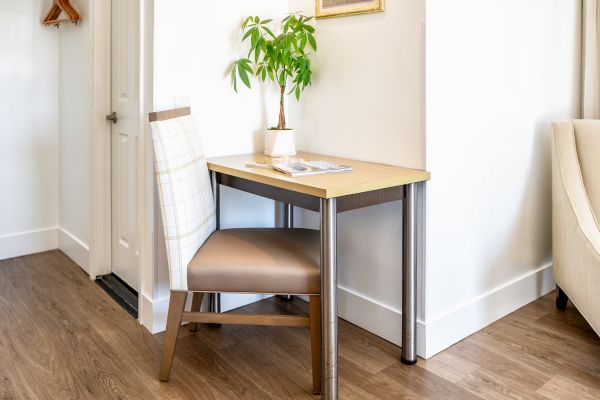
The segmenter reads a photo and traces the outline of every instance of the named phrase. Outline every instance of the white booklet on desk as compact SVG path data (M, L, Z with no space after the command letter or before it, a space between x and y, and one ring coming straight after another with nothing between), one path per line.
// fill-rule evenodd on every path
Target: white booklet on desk
M312 161L300 160L293 160L278 163L274 163L270 166L276 170L285 173L294 177L332 173L350 172L353 168L351 166L338 164L334 162L323 160Z

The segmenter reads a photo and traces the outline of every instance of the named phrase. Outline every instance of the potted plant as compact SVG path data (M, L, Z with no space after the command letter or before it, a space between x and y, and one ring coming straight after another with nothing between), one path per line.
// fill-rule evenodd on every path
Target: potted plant
M292 156L296 154L294 133L293 129L288 128L286 124L285 105L285 95L293 93L298 101L304 89L311 84L312 70L311 71L310 51L317 51L317 44L314 36L315 28L308 23L313 18L297 14L290 14L281 21L281 31L279 35L275 35L269 27L270 19L262 20L258 16L245 18L242 25L243 35L242 42L249 41L250 47L246 57L234 61L231 73L231 80L234 89L237 93L238 80L251 89L250 76L256 76L261 82L269 81L278 85L280 97L279 106L279 118L277 127L268 129L265 135L265 154L272 157Z

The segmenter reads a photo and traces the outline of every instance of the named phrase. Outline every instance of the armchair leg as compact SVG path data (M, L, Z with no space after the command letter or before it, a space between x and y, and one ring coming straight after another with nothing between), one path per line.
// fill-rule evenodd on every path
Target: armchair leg
M562 311L566 310L567 303L568 301L568 297L564 291L559 287L557 285L558 292L556 300L556 307L557 309Z
M171 367L173 359L179 330L187 296L187 292L171 291L168 314L166 335L163 347L163 356L160 369L159 379L164 382L169 379Z
M198 312L200 311L204 293L194 292L193 295L192 300L191 311L194 312ZM194 322L190 322L189 325L189 331L192 332L196 332L198 324Z
M322 373L321 362L321 313L320 296L309 296L310 308L310 317L309 325L310 323L311 345L312 366L313 384L313 394L321 394L321 377Z

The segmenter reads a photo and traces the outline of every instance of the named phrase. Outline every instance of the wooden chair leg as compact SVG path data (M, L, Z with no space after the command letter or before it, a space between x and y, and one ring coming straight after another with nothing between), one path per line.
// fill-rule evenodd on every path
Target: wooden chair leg
M173 360L177 339L187 296L187 292L171 291L168 314L166 335L163 347L163 355L159 375L159 379L164 382L169 379L171 367Z
M193 295L192 300L191 311L194 312L198 312L201 310L201 306L204 294L205 293L194 292ZM196 332L198 324L190 321L189 326L189 331L192 332Z
M309 296L310 308L310 323L311 345L312 364L313 386L313 392L315 395L321 393L321 309L320 296Z

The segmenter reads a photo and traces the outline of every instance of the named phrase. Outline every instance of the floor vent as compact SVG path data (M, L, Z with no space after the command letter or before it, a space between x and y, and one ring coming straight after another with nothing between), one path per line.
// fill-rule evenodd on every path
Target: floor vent
M96 280L96 283L125 310L136 319L138 318L138 293L118 277L112 273L101 277Z

